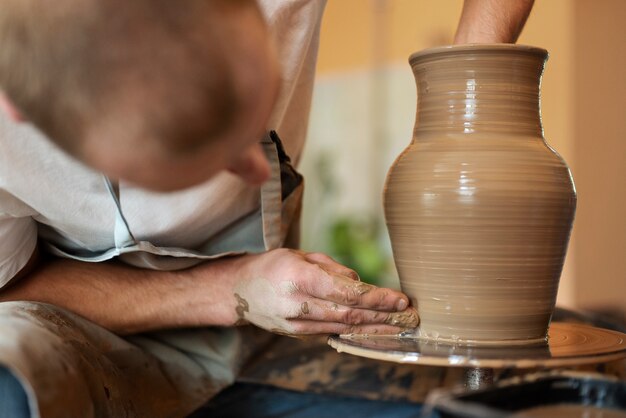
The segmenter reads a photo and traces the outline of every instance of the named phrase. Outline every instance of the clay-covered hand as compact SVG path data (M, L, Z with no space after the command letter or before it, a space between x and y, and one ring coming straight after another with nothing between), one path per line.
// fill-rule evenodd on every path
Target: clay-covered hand
M413 307L408 307L408 297L393 289L381 288L361 282L356 272L338 263L328 256L320 253L307 253L294 250L279 249L260 254L239 257L230 264L234 277L232 290L235 323L251 323L273 332L291 335L345 333L392 334L417 327L419 321L417 313Z

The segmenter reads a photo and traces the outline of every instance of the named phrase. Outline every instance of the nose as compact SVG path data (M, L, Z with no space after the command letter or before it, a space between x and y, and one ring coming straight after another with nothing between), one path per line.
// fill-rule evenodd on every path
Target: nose
M250 147L228 167L228 172L229 171L238 176L251 185L260 185L269 179L271 172L269 163L260 144L255 144Z

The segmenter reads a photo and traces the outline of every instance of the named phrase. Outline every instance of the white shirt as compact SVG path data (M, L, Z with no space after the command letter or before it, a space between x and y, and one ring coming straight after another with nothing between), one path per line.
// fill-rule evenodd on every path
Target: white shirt
M69 252L103 252L114 247L115 204L105 185L102 175L69 157L29 124L14 124L4 115L0 115L0 287L5 285L28 261L39 237L52 243ZM259 206L258 189L250 187L233 175L223 172L199 186L171 193L154 193L120 182L120 203L130 229L136 238L157 245L192 249ZM281 93L268 124L268 129L275 129L283 140L287 153L297 162L303 147L309 113L319 38L319 27L326 0L260 0L260 4L278 52L282 70Z

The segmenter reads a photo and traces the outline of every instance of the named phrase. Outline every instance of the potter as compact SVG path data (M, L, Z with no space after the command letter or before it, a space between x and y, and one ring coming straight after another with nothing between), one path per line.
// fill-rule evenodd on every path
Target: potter
M418 90L418 104L413 140L389 170L384 193L385 215L402 289L411 299L421 318L419 333L421 337L468 343L524 344L544 341L553 309L575 210L576 194L570 171L564 161L544 140L540 114L540 81L547 55L544 49L508 44L438 47L413 54L409 60L415 76Z

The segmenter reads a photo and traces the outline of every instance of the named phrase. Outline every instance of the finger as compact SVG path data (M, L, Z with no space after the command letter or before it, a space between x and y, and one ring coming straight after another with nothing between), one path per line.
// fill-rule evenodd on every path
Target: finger
M398 291L386 288L381 288L362 282L358 282L337 274L332 273L329 275L317 275L319 276L310 281L307 291L311 296L346 306L383 311L402 311L406 309L409 304L407 296Z
M350 325L373 324L384 324L397 326L405 328L416 328L419 323L419 318L417 313L414 308L409 308L401 312L386 312L356 308L340 305L339 304L318 299L311 299L301 303L298 314L287 319L301 319L349 324Z
M328 255L324 253L318 252L312 252L308 253L304 253L304 256L306 260L310 262L320 263L324 263L333 264L331 263L339 264L333 258Z
M321 263L314 263L330 275L339 275L347 278L353 281L359 282L360 278L357 272L347 267L341 265L337 263L333 264Z
M325 334L367 334L390 335L394 335L408 330L404 328L390 325L383 325L379 324L375 325L370 324L358 325L351 325L340 323L311 321L303 320L292 320L289 324L292 333L298 335Z
M304 257L306 261L320 265L323 269L330 273L334 273L339 274L358 281L360 278L357 272L335 261L334 259L327 255L322 253L305 253Z

